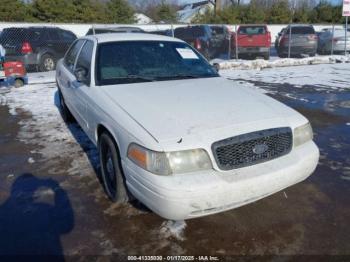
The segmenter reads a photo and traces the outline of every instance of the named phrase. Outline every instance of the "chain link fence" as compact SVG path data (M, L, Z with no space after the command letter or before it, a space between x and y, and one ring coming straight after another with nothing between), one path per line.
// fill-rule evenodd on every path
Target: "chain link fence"
M198 51L209 60L218 59L228 60L233 59L263 59L268 60L289 57L300 57L320 55L347 54L350 49L350 36L342 25L326 25L322 26L302 25L233 25L211 24L167 25L163 24L153 25L95 25L43 24L15 24L6 26L0 24L1 31L0 36L0 58L6 61L18 61L23 62L28 70L43 71L54 70L58 60L63 57L71 44L78 37L103 33L149 33L179 38L185 41Z

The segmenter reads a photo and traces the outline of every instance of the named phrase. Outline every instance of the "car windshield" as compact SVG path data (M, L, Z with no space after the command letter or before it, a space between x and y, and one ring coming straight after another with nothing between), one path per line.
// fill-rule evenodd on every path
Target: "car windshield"
M161 41L124 41L122 42L112 42L99 44L96 65L96 85L106 85L143 82L173 80L195 78L219 77L217 71L196 51L186 44L181 42Z

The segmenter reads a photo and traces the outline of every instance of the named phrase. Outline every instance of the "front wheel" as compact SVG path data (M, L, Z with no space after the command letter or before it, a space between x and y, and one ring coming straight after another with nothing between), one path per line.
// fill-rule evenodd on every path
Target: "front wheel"
M99 146L100 162L103 184L107 195L113 202L120 203L124 203L128 202L128 196L125 184L124 177L121 165L120 156L116 146L113 139L107 132L103 132L99 139Z

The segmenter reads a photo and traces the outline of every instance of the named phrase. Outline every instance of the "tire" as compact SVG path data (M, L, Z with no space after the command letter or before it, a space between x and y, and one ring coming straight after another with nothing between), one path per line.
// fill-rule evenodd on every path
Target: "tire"
M100 162L102 179L105 191L107 195L113 202L120 203L127 203L129 198L125 184L124 175L122 169L119 152L115 143L112 137L107 132L103 132L99 138L99 142L98 146L99 150Z
M65 102L62 94L60 90L61 89L58 89L59 101L60 109L63 120L67 123L71 123L75 121L74 117L73 116L67 106Z
M210 56L209 51L208 49L205 49L203 53L203 54L207 61L208 60L209 61L210 60Z
M14 86L15 88L19 88L23 86L24 86L24 81L21 79L17 78L16 80L15 78Z
M49 54L46 54L42 56L40 61L39 70L42 72L51 71L55 70L56 66L56 62L53 56Z
M268 52L266 53L264 53L263 58L264 56L264 60L269 60L270 58L270 53Z

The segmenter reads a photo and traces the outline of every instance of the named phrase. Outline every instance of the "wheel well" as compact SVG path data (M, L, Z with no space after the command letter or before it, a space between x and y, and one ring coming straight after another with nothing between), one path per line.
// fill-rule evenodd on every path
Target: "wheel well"
M45 51L40 55L40 61L42 61L43 57L46 55L51 56L55 61L56 59L56 57L54 53L49 50Z
M96 138L97 144L98 144L100 136L101 136L101 134L105 132L109 134L113 140L116 146L118 151L119 151L119 147L116 140L112 134L104 125L100 124L99 124L97 128L97 140Z
M101 124L99 124L97 128L97 141L99 140L100 136L103 132L107 132L110 133L106 127L105 127Z

